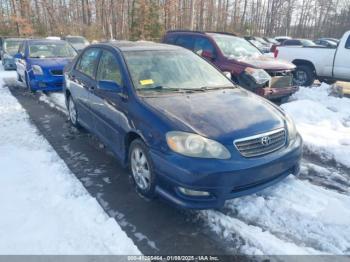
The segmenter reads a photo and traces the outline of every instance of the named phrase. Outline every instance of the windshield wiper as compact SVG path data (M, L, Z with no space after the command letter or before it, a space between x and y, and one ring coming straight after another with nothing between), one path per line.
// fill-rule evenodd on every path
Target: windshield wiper
M226 89L233 89L237 87L235 86L203 86L199 89L205 91L209 90L213 90Z
M211 87L209 86L205 86L198 88L178 88L165 86L159 85L160 86L143 88L137 89L140 91L152 91L157 92L166 91L170 91L184 93L185 93L204 92L210 90L226 89L231 88L235 88L235 86L215 86Z

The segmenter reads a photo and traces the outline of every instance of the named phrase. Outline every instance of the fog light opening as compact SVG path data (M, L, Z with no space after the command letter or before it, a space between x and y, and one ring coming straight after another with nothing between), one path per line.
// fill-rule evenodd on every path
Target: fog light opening
M187 196L203 197L207 197L210 196L210 193L205 191L201 191L193 190L181 187L178 188L181 193Z

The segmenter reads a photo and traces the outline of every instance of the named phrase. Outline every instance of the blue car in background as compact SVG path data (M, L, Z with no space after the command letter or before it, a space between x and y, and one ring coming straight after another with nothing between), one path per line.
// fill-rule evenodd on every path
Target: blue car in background
M291 174L298 175L302 151L302 140L293 122L279 107L260 97L235 85L220 71L201 57L182 47L151 43L136 43L123 41L92 45L84 49L74 61L65 68L65 79L64 90L69 118L74 126L82 126L94 133L115 155L120 162L130 168L130 174L138 192L147 197L160 196L177 206L185 208L202 209L222 207L226 200L256 192L281 180Z
M17 60L16 64L17 66L17 70L18 80L24 83L28 89L33 92L40 90L45 91L58 91L62 90L63 84L63 69L77 54L73 47L65 41L59 40L53 40L41 39L35 40L31 39L23 41L19 48L18 54L15 56Z
M2 64L4 68L4 70L16 70L16 65L14 55L16 55L18 51L20 45L24 40L25 39L15 38L8 38L3 41L1 52Z

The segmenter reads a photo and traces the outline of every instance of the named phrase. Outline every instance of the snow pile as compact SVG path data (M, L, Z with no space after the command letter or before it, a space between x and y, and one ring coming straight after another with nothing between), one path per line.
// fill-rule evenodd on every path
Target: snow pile
M325 83L320 86L311 88L300 87L300 91L295 94L292 99L297 99L289 103L284 104L281 106L295 121L298 130L303 137L306 148L311 152L321 156L327 159L333 159L339 163L344 165L350 168L350 99L334 97L328 95L330 91L330 86Z
M27 113L10 93L7 88L2 87L3 72L0 74L0 164L1 168L0 177L0 236L0 254L136 254L140 254L139 250L121 229L114 219L107 216L96 200L90 196L80 182L68 169L64 163L48 143L37 131L35 127L30 124Z
M54 93L47 93L49 94L41 93L39 100L46 103L52 107L57 109L65 114L68 114L65 103L65 98L63 93L56 92Z
M252 254L272 254L276 255L293 254L313 254L317 253L350 254L350 197L333 191L327 190L291 176L280 183L257 194L236 199L226 202L225 213L214 211L204 211L200 213L215 232L219 233L226 239L234 239L238 237L244 240L241 252Z

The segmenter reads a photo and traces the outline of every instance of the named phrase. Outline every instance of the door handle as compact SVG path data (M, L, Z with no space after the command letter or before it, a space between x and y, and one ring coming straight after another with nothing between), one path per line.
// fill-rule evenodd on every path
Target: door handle
M89 89L91 91L95 90L95 87L94 86L90 86Z

